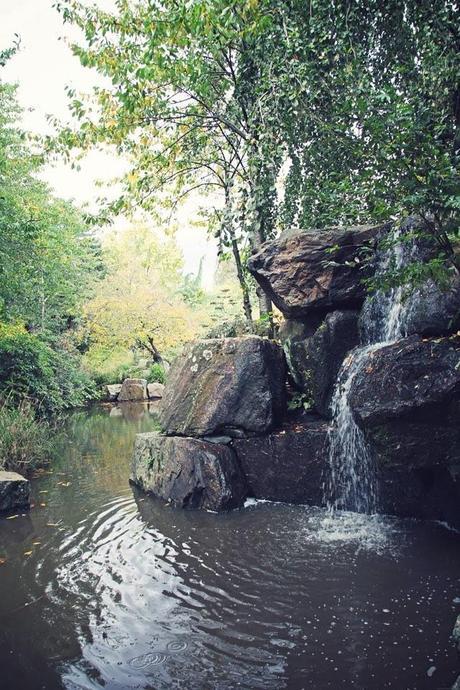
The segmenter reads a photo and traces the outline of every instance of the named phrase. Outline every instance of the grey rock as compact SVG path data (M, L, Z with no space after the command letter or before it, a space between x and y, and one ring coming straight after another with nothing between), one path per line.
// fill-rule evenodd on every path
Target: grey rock
M380 464L393 467L432 467L438 465L452 466L460 464L460 338L443 338L428 340L413 336L377 349L370 353L352 382L349 399L353 414L357 422L366 432L376 452Z
M107 385L105 388L105 398L110 402L114 402L117 400L120 393L122 389L122 384L110 384L112 385Z
M405 329L407 335L417 334L426 335L446 335L454 333L460 329L460 276L453 272L448 286L442 289L431 280L427 281L423 287L416 291L415 298L411 300L410 307L406 319Z
M16 510L20 508L28 507L30 503L30 482L18 473L0 470L0 512Z
M453 630L452 635L454 642L459 652L460 650L460 615L459 615L456 620Z
M138 434L136 438L132 464L131 481L144 490L171 502L181 508L221 511L233 509L242 506L247 493L247 485L235 456L228 446L210 443L195 438L163 436L157 433Z
M261 434L270 430L284 411L286 367L282 350L276 343L256 336L196 341L188 345L172 367L163 397L160 421L165 432L170 435L199 436L225 435L235 437L250 434Z
M152 383L149 383L147 386L148 395L149 399L161 399L163 396L165 387L163 384L156 382Z
M358 312L353 310L329 312L313 333L303 339L298 338L302 331L298 328L295 334L286 339L283 332L284 341L283 345L289 370L298 389L307 395L318 412L325 416L329 416L329 407L338 372L343 361L348 352L359 344Z
M147 383L146 379L136 378L128 378L123 381L122 387L118 397L118 401L140 401L148 399L147 387Z
M325 311L344 308L354 308L360 306L364 299L366 290L362 279L368 276L366 257L366 251L375 249L379 235L389 226L383 225L367 225L340 229L336 228L320 230L304 231L283 235L277 240L263 244L260 250L249 258L248 268L256 280L284 315L290 318L300 318L316 311Z

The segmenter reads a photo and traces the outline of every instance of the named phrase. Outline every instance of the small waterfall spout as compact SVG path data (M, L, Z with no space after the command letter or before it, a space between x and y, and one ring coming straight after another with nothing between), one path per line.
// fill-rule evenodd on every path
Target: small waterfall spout
M325 501L330 512L337 510L347 510L371 514L377 512L377 486L371 453L363 433L354 420L349 401L351 386L357 374L366 366L373 351L404 336L404 327L405 319L410 309L410 297L404 300L403 287L397 287L385 292L379 291L366 299L361 316L361 335L362 345L354 349L345 360L339 372L331 404L332 420L328 435L329 455L329 476L325 486ZM390 248L380 253L378 260L377 274L382 275L392 270L398 270L410 260L414 250L413 244L408 244L402 240L402 231L399 229L394 232Z

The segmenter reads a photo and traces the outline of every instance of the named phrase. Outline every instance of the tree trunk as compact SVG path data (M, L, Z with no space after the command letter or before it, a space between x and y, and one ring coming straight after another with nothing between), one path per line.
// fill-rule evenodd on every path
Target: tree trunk
M245 277L238 245L236 239L232 238L232 249L237 271L238 278L242 292L243 298L243 307L246 320L252 328L252 308L250 300L249 289Z

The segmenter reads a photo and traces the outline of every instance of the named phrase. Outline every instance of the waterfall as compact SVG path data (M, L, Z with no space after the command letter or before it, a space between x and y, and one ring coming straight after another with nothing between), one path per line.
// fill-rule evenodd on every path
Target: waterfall
M339 372L331 403L332 421L328 435L329 457L329 476L324 488L326 504L330 512L337 510L349 510L364 513L375 513L377 509L377 487L371 452L363 433L354 420L349 401L349 395L354 378L365 367L369 357L373 351L404 336L404 324L410 309L411 297L404 295L404 287L396 287L386 291L378 291L373 295L366 298L361 315L361 345L356 348L347 356ZM393 234L390 247L380 252L377 257L377 275L383 275L391 271L398 270L409 262L415 250L413 243L408 243L402 240L402 229L397 229Z

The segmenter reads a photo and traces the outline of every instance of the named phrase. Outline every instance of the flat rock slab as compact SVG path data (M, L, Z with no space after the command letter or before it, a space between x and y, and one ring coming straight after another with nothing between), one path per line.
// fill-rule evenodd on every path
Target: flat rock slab
M251 493L255 498L318 506L322 504L322 476L327 463L327 424L321 421L314 421L307 424L298 424L261 438L235 439L232 444L248 482Z
M275 342L255 336L202 340L190 344L172 366L163 396L160 423L168 435L203 436L223 435L234 437L264 433L270 430L284 411L286 370L283 351Z
M339 229L335 228L331 229L304 231L282 235L278 240L265 243L257 253L251 256L248 262L248 268L257 281L284 315L290 318L299 318L319 310L325 311L343 308L352 308L362 305L366 291L362 279L368 275L363 269L366 250L375 248L380 235L389 226L377 225L366 225Z
M136 438L132 464L131 481L142 489L168 501L181 508L223 511L237 508L243 505L247 492L247 485L233 451L227 446L187 437L166 437L154 432L138 434Z
M10 511L30 506L30 482L21 475L15 472L4 471L0 471L0 512Z
M139 401L148 400L147 383L147 379L135 378L129 378L124 380L118 397L118 401Z

